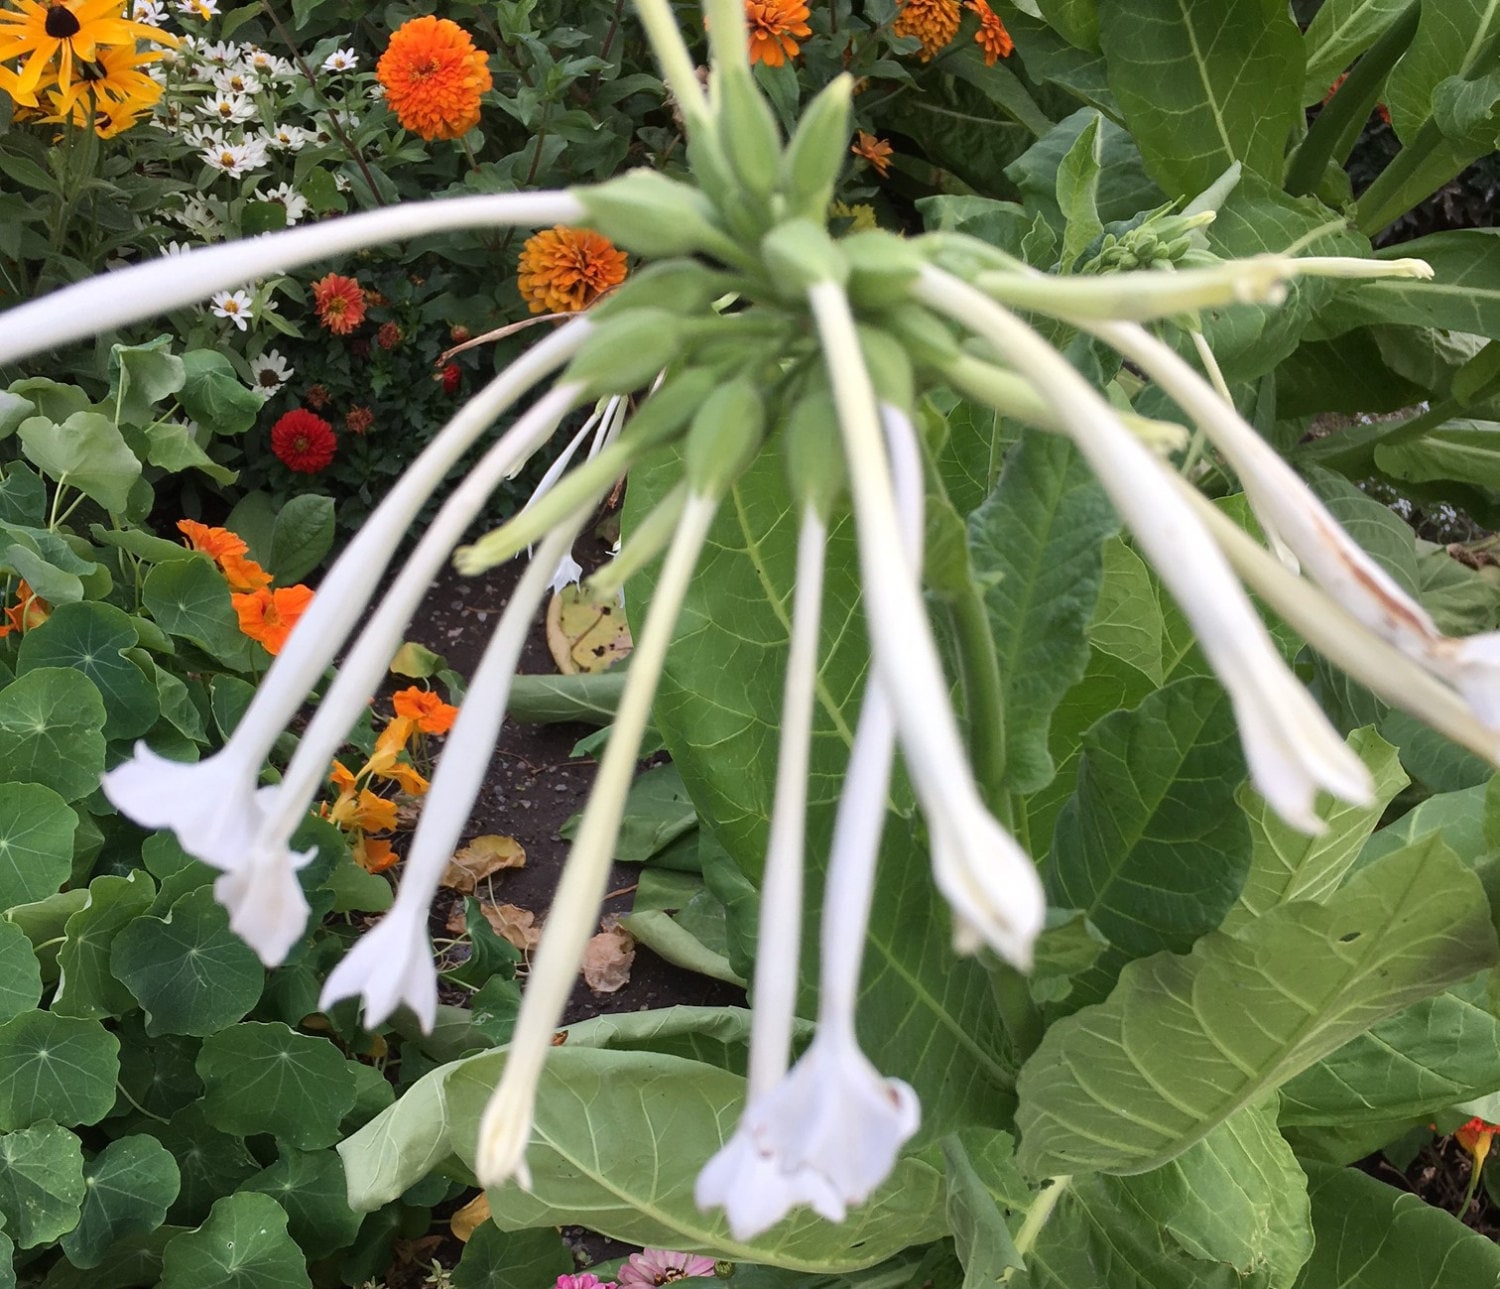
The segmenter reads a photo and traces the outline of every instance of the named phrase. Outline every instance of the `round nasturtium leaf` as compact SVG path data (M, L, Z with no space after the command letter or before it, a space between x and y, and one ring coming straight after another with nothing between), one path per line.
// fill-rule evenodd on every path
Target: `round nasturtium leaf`
M178 1167L170 1152L152 1136L129 1135L113 1141L83 1168L86 1188L78 1225L62 1239L62 1247L72 1265L85 1270L99 1264L106 1252L117 1240L150 1232L161 1224L181 1185Z
M255 1022L235 1025L206 1037L196 1065L205 1085L204 1109L211 1122L226 1132L244 1134L267 1133L299 1149L316 1149L339 1141L341 1120L354 1104L356 1089L341 1052L330 1041L297 1033L284 1024Z
M122 1015L137 1005L129 990L114 977L109 959L114 939L123 928L149 911L156 894L155 884L147 873L138 869L126 877L106 875L94 879L88 886L88 903L68 918L64 928L65 940L59 950L60 982L50 1010L55 1014L94 1019Z
M38 1007L42 993L40 966L28 936L18 927L0 918L0 1024Z
M153 727L161 711L155 683L122 652L135 646L139 637L130 617L115 606L88 600L56 606L48 620L24 635L19 652L18 673L22 675L39 668L54 667L75 670L93 682L104 699L107 714L103 732L108 739L135 738Z
M75 801L97 789L105 763L105 705L97 687L82 673L47 666L26 673L0 691L0 783L40 783L55 790L66 802Z
M157 565L147 576L142 586L142 601L155 623L170 635L190 641L230 666L245 667L250 657L248 638L241 633L224 577L210 561L203 559L183 559Z
M180 1172L180 1188L176 1199L168 1210L167 1222L181 1226L193 1226L205 1220L215 1202L223 1196L235 1192L243 1182L260 1170L260 1164L250 1155L243 1139L220 1131L206 1119L201 1100L196 1100L175 1113L167 1124L148 1123L141 1128L158 1139L174 1157Z
M118 1020L114 1027L121 1042L120 1098L116 1107L117 1113L140 1110L164 1122L201 1097L202 1085L194 1067L201 1041L194 1037L169 1035L147 1036L143 1015L137 1011Z
M97 1021L69 1018L34 1009L0 1025L0 1131L9 1132L48 1119L66 1126L97 1123L113 1108L119 1069L119 1040Z
M214 899L211 888L203 887L181 896L163 918L136 918L115 937L110 963L115 976L126 985L146 1013L148 1034L210 1035L239 1019L257 1002L264 987L264 970L254 953L229 929L227 914Z
M311 1289L304 1255L287 1232L287 1214L266 1194L242 1192L219 1199L201 1228L175 1236L164 1251L160 1289L279 1289Z
M289 1232L310 1259L317 1259L353 1243L363 1217L348 1206L346 1176L339 1156L332 1149L310 1152L287 1151L273 1164L242 1184L241 1191L254 1191L270 1195L287 1212Z
M0 784L0 910L38 901L56 893L69 878L78 816L54 790L39 783L9 782Z
M76 1225L85 1188L81 1143L73 1133L55 1123L45 1122L23 1130L0 1134L0 1213L6 1232L22 1250L54 1241Z

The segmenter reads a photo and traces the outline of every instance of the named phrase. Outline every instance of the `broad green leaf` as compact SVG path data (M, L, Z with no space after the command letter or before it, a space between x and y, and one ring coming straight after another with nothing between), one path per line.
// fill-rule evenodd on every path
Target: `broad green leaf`
M0 783L0 909L35 902L55 893L68 880L78 815L57 792L39 783L13 782Z
M319 1260L334 1250L344 1248L354 1242L362 1217L349 1208L344 1168L337 1154L330 1149L307 1153L284 1149L276 1162L242 1183L240 1190L264 1193L276 1201L287 1214L289 1233L310 1260Z
M64 933L66 938L59 950L60 980L51 1008L55 1014L96 1019L122 1015L136 1006L136 1001L128 989L112 975L110 956L115 937L136 918L148 913L156 894L156 886L147 872L136 870L125 876L104 875L94 879L88 886L88 902L68 918Z
M1148 171L1168 196L1188 197L1204 189L1236 160L1272 183L1280 183L1288 135L1301 117L1302 66L1299 33L1285 5L1275 0L1224 0L1212 6L1172 0L1119 0L1099 6L1099 40L1107 61L1110 86L1141 149Z
M954 1237L957 1254L964 1269L963 1289L979 1289L996 1284L1008 1268L1021 1268L1024 1264L1015 1248L1011 1235L994 1197L985 1186L961 1139L956 1135L948 1135L941 1142L946 1168L946 1217Z
M223 486L236 482L239 473L216 462L194 439L192 430L181 422L154 422L147 430L147 462L170 473L178 473L188 469L196 469Z
M615 857L620 861L645 863L674 842L697 827L698 816L677 769L671 762L654 768L637 778L631 786L619 835L615 845ZM562 830L565 837L573 835L572 821Z
M0 1230L0 1289L16 1289L16 1280L13 1260L15 1248L14 1244L10 1237ZM2 1222L4 1216L0 1216Z
M58 425L44 416L31 418L21 424L18 433L26 458L53 481L79 490L113 514L126 511L130 486L141 476L142 466L111 419L94 411L83 411L74 413Z
M211 434L239 434L253 426L264 405L263 397L240 381L228 359L213 350L195 350L181 355L185 371L185 381L178 397L186 414Z
M1450 1214L1355 1170L1311 1162L1304 1165L1309 1181L1316 1246L1294 1289L1496 1289L1500 1284L1500 1246L1483 1234L1470 1230Z
M1037 7L1044 19L1070 43L1084 50L1097 50L1099 42L1099 22L1096 0L1037 0Z
M927 1164L908 1157L867 1203L851 1211L844 1225L832 1226L804 1209L796 1211L766 1235L747 1243L733 1239L719 1214L704 1214L692 1199L694 1179L704 1163L732 1131L743 1100L744 1082L739 1076L698 1063L659 1054L562 1047L551 1052L538 1089L536 1119L526 1157L534 1180L530 1194L513 1185L489 1190L493 1219L501 1228L511 1230L581 1221L615 1239L809 1271L834 1272L872 1265L910 1245L945 1235L942 1176ZM492 1089L498 1055L485 1067L482 1061L465 1063L445 1086L452 1106L452 1142L470 1168L479 1117Z
M1433 833L1439 834L1446 845L1472 866L1497 849L1486 828L1488 782L1469 788L1431 796L1370 837L1359 853L1357 865L1361 867Z
M154 683L123 652L136 646L139 636L128 615L112 605L96 602L82 602L58 606L46 621L23 636L17 666L18 676L45 667L73 669L93 682L104 701L106 716L103 732L107 739L130 739L143 734L154 725L161 712Z
M1352 61L1372 45L1399 14L1409 7L1411 0L1325 0L1308 26L1303 39L1306 61L1303 103L1317 103Z
M242 1139L222 1132L206 1120L201 1101L194 1101L173 1115L169 1123L147 1122L140 1129L157 1138L172 1154L178 1165L181 1180L178 1195L168 1212L168 1220L179 1225L191 1225L203 1221L219 1198L234 1191L247 1179L260 1170L260 1164L248 1152Z
M1352 482L1329 471L1320 469L1308 472L1308 482L1330 512L1356 542L1390 574L1409 594L1416 595L1418 583L1415 537L1410 527L1387 507L1359 490Z
M1181 1154L1228 1118L1383 1019L1493 963L1496 955L1495 935L1479 881L1434 837L1366 866L1323 905L1301 902L1273 907L1234 937L1215 932L1200 939L1186 957L1162 954L1127 965L1111 998L1054 1024L1021 1072L1019 1119L1022 1167L1039 1176L1098 1170L1131 1173L1149 1170Z
M1458 1103L1500 1090L1500 1073L1493 1056L1500 1047L1500 1023L1488 1008L1483 976L1408 1008L1352 1040L1291 1080L1282 1090L1281 1122L1291 1125L1345 1125L1381 1119L1419 1118Z
M1027 1271L1013 1280L1018 1289L1075 1289L1095 1285L1121 1289L1285 1289L1313 1249L1305 1181L1292 1152L1276 1131L1273 1098L1270 1104L1243 1109L1174 1161L1145 1173L1123 1178L1096 1174L1060 1183L1067 1188L1027 1258Z
M111 402L117 403L119 418L123 423L144 425L155 420L153 406L181 389L186 378L186 370L181 358L168 352L169 338L163 337L144 345L128 346L118 344L111 347L109 362L111 381Z
M1165 200L1161 191L1148 175L1134 137L1106 115L1092 108L1084 108L1065 118L1004 170L1020 192L1027 211L1035 212L1043 227L1062 234L1066 218L1057 203L1057 178L1065 156L1085 130L1097 127L1102 168L1095 197L1098 217L1106 223L1133 218L1139 211L1157 208ZM1056 253L1050 250L1041 263L1044 268L1052 264ZM982 236L977 229L963 226L962 231Z
M781 463L767 456L741 477L721 508L683 607L652 713L702 817L714 820L715 839L754 882L763 866L774 780L797 539ZM909 790L897 780L883 840L883 865L866 944L860 1011L866 1051L876 1066L915 1085L932 1123L990 1122L1010 1089L1012 1071L984 967L952 957L950 916L937 896L905 812ZM868 660L851 523L841 521L829 533L820 670L816 686L809 783L809 892L805 963L815 962L818 894ZM674 466L634 474L626 523L676 482ZM636 614L649 590L643 585L631 601ZM904 631L908 625L890 622L878 629Z
M1412 482L1451 480L1474 485L1490 491L1500 491L1500 422L1456 419L1411 441L1388 445L1378 443L1374 449L1376 463L1382 471L1396 478Z
M119 1072L119 1040L96 1021L65 1017L42 1011L30 1011L0 1025L0 1131L11 1131L48 1120L67 1126L94 1124L107 1115L115 1102L115 1087Z
M164 918L137 918L116 936L111 954L111 968L145 1010L148 1034L211 1035L240 1018L254 1005L264 987L264 970L253 952L229 928L227 914L214 899L212 891L204 886L178 898Z
M1103 578L1095 610L1086 630L1089 645L1130 665L1159 687L1166 682L1163 670L1164 623L1158 585L1145 561L1120 537L1105 541L1101 546Z
M116 1105L117 1112L138 1108L165 1122L201 1095L202 1086L195 1069L195 1060L200 1044L196 1038L163 1035L152 1038L146 1034L143 1017L137 1011L116 1022L116 1031L121 1041L120 1101Z
M177 1235L164 1250L160 1289L200 1289L210 1285L225 1289L310 1289L305 1257L289 1235L287 1214L268 1196L252 1192L240 1192L217 1201L207 1221L195 1231Z
M85 1193L78 1225L62 1239L63 1250L74 1266L85 1269L96 1267L117 1240L148 1234L161 1225L180 1187L180 1174L172 1155L152 1136L130 1135L114 1140L84 1166Z
M554 1283L559 1276L573 1273L572 1255L555 1232L543 1229L505 1233L491 1223L484 1223L471 1236L452 1275L453 1289L532 1289Z
M8 392L31 401L35 406L38 414L57 422L64 421L75 413L87 410L90 406L89 396L80 386L44 377L32 377L13 382L8 387Z
M249 640L241 633L225 579L208 560L173 560L157 565L147 576L142 587L142 602L156 623L170 635L190 640L229 666L245 669L249 655Z
M624 916L620 923L637 941L668 962L693 972L743 987L747 982L730 967L727 956L712 949L664 910L644 910Z
M1243 758L1227 694L1215 680L1190 676L1150 695L1135 709L1108 716L1085 735L1075 794L1060 814L1044 875L1053 905L1083 911L1114 945L1134 958L1164 950L1184 953L1198 937L1217 927L1238 896L1251 860L1251 839L1244 818L1235 807L1234 794L1244 775Z
M44 1122L20 1131L0 1133L0 1219L6 1232L19 1248L28 1249L55 1241L76 1225L85 1191L82 1150L77 1136L54 1123Z
M38 1007L42 994L42 983L39 965L30 941L21 929L8 922L0 921L0 1022L7 1022Z
M87 890L72 888L27 904L13 906L3 914L5 919L21 929L27 936L39 961L44 983L56 981L58 974L58 946L63 942L66 920L87 902Z
M9 391L0 390L0 439L7 438L14 434L20 423L37 414L37 405L31 401Z
M0 482L0 520L8 524L39 528L45 526L48 497L48 489L42 478L24 462L19 460L11 462Z
M1100 118L1094 118L1065 154L1057 176L1057 201L1065 221L1062 247L1059 262L1060 271L1068 272L1082 253L1104 230L1097 210L1097 194L1101 167Z
M997 489L969 518L969 547L976 575L987 588L984 596L997 651L1004 699L1007 774L1015 791L1032 792L1049 782L1055 769L1048 747L1048 728L1052 711L1085 671L1090 650L1084 631L1095 609L1103 576L1101 544L1119 525L1104 491L1072 445L1060 436L1029 430L1007 456Z
M1245 784L1235 797L1251 828L1252 863L1240 896L1221 927L1231 934L1273 906L1297 900L1323 901L1339 884L1355 862L1388 803L1408 782L1395 750L1368 727L1352 732L1347 742L1369 768L1375 789L1369 804L1352 804L1327 797L1321 799L1319 812L1327 827L1321 835L1308 835L1282 821L1259 794Z
M30 671L0 690L0 783L38 783L55 791L65 802L73 802L96 790L105 766L105 740L102 733L107 713L98 689L88 677L72 671L49 667Z
M1500 12L1490 0L1445 0L1437 4L1424 4L1415 35L1385 83L1384 94L1394 128L1403 142L1410 143L1432 112L1434 90L1448 77L1463 77L1492 70L1477 62L1487 42L1500 33Z
M277 514L272 532L270 561L266 567L274 576L278 586L295 583L315 569L328 553L334 538L334 504L331 498L308 493L291 498Z
M338 1048L324 1039L299 1034L282 1024L247 1023L230 1026L206 1038L196 1064L205 1086L204 1109L219 1129L243 1135L268 1132L299 1150L331 1145L340 1137L339 1123L354 1103L354 1087Z
M1432 280L1409 279L1369 282L1345 288L1318 322L1328 336L1359 326L1385 324L1432 327L1500 338L1500 228L1483 228L1439 233L1405 242L1379 254L1383 258L1414 256L1427 261L1435 271Z

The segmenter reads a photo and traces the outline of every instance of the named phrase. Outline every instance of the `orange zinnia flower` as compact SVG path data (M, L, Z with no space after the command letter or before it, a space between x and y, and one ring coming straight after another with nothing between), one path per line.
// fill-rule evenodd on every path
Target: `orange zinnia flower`
M812 33L807 21L810 9L798 0L745 0L745 12L749 35L749 53L751 64L762 62L771 67L780 67L787 58L797 57L800 48L797 38L806 38Z
M857 134L856 142L851 146L851 152L867 161L882 179L888 175L893 148L889 142L861 130Z
M177 528L185 537L190 548L208 555L222 571L232 592L251 592L270 586L273 576L248 557L248 544L235 533L220 527L212 527L190 520L178 520Z
M964 6L979 17L980 23L975 39L982 49L986 65L992 67L998 58L1006 58L1013 52L1014 43L1003 22L990 8L986 0L965 0Z
M518 287L531 312L575 312L585 309L603 294L623 281L626 275L626 256L602 235L591 230L558 226L535 234L525 242L520 256Z
M366 305L364 291L354 279L335 273L330 273L312 285L316 313L321 325L333 334L344 335L353 331L364 320Z
M954 38L959 26L961 15L958 0L900 0L900 10L893 28L895 36L915 36L923 43L918 55L923 62L929 61Z
M303 585L273 590L262 588L248 593L231 595L231 601L237 615L242 633L261 644L273 656L279 653L288 635L313 598L313 590Z
M449 19L424 16L407 21L392 34L388 47L376 65L376 78L385 89L387 100L403 128L426 140L459 138L480 121L480 96L493 86L486 55L477 49L468 33Z
M415 685L393 694L392 699L394 709L399 717L410 718L423 733L438 735L447 734L458 713L458 708L442 701L436 694Z

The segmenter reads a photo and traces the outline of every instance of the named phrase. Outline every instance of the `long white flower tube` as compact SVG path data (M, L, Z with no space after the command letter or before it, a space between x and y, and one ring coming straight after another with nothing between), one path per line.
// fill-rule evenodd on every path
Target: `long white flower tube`
M222 880L231 926L271 966L278 965L303 933L306 906L294 874L311 856L293 853L289 843L325 780L332 761L399 648L406 625L460 538L499 483L553 433L559 421L575 403L583 386L570 382L552 388L484 455L444 503L355 642L303 734L280 784L256 794L259 817L253 832L234 849L214 857L212 861L234 872L233 882ZM287 910L300 901L304 916L291 919Z
M69 286L0 314L0 362L7 362L133 321L207 299L212 293L377 243L466 228L578 223L585 215L583 204L566 192L479 195L400 204L130 266Z
M497 1185L513 1175L524 1188L531 1184L524 1153L531 1133L538 1080L575 979L604 894L624 806L635 773L637 756L679 610L717 507L716 499L698 493L689 498L662 570L644 627L633 650L625 688L598 773L548 915L545 931L531 971L501 1079L481 1118L475 1171L482 1186Z
M114 805L144 827L173 829L185 850L220 869L237 867L262 815L256 801L258 779L276 738L284 731L358 622L399 543L427 499L460 457L518 397L574 355L594 329L591 322L580 318L544 340L503 371L461 409L408 468L324 576L317 594L278 654L224 748L196 764L168 761L138 741L133 756L103 777L103 790Z
M1012 314L957 278L931 267L923 267L914 291L919 300L988 341L1007 364L1024 374L1050 403L1189 620L1232 701L1253 783L1285 820L1306 832L1319 832L1323 826L1313 807L1320 787L1347 801L1368 801L1372 789L1367 769L1339 737L1310 696L1289 672L1224 558L1194 514L1165 477L1163 464L1121 424L1116 414L1061 355Z
M1364 625L1439 677L1456 687L1483 723L1500 730L1500 632L1459 639L1445 635L1418 602L1405 592L1344 530L1298 474L1172 349L1137 324L1087 321L1082 326L1140 365L1188 413L1236 471L1253 506L1319 584Z
M324 1011L341 999L357 996L363 1000L365 1028L372 1030L404 1002L418 1017L425 1032L431 1032L436 1016L437 978L427 926L431 903L472 811L500 733L512 683L531 626L548 588L549 571L570 547L579 527L575 524L556 530L545 539L515 588L496 629L475 670L458 715L450 731L404 863L396 900L381 922L361 938L327 978L318 1005Z
M810 286L808 295L836 400L857 525L861 578L876 665L895 711L902 752L931 831L934 877L955 911L956 945L972 950L979 939L1022 970L1030 967L1031 948L1045 918L1045 898L1032 861L990 814L980 796L962 741L916 579L893 575L906 564L898 533L890 466L874 395L843 289L830 281Z

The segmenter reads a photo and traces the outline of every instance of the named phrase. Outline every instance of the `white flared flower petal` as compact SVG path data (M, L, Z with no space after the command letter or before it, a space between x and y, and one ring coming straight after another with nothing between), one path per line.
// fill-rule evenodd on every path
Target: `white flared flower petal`
M427 926L427 907L413 902L393 908L382 921L359 940L328 977L319 1000L319 1009L325 1011L341 999L358 996L363 1000L365 1028L373 1029L391 1016L398 1007L405 1004L418 1018L424 1032L430 1033L435 1023L438 998L436 973Z
M229 911L229 927L253 949L267 967L279 966L304 932L310 908L296 874L316 857L316 849L298 853L287 847L252 847L243 863L222 874L214 883L215 898Z
M1046 906L1044 894L1031 859L975 799L966 817L958 818L940 811L927 815L931 837L932 864L935 883L954 913L954 947L958 953L974 953L984 943L1020 970L1031 970L1032 946L1044 927Z

